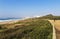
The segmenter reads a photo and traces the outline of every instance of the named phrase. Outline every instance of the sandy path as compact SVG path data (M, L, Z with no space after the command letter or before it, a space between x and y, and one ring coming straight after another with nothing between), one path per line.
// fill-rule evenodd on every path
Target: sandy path
M52 25L53 23L56 31L56 39L60 39L60 20L55 20L55 22L52 20L49 21L52 22Z
M60 20L56 20L54 24L56 29L56 33L57 39L60 39Z
M52 20L47 20L52 24L53 28L53 38L51 39L56 39L56 32L54 24L54 21Z

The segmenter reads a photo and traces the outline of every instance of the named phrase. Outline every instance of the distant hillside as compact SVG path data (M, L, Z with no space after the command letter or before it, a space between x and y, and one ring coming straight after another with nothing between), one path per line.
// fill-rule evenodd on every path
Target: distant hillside
M60 16L55 16L51 14L44 16L38 18L43 19L50 19L53 20L51 19L60 20Z

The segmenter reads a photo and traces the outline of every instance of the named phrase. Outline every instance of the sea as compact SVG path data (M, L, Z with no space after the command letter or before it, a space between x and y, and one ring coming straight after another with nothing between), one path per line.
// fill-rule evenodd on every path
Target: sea
M21 20L30 19L26 17L27 18L22 17L20 18L0 18L0 22L4 22L11 21Z
M10 21L21 20L25 20L22 18L16 18L18 19L12 18L14 19L0 19L0 22L5 22Z

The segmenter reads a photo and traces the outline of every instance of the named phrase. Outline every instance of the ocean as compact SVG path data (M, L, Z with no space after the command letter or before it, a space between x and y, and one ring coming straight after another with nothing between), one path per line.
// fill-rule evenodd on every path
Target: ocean
M5 18L1 19L0 17L0 22L4 22L11 21L20 20L24 20L29 18Z
M24 20L20 18L21 19L10 19L0 20L0 22L4 22L11 21L20 20Z

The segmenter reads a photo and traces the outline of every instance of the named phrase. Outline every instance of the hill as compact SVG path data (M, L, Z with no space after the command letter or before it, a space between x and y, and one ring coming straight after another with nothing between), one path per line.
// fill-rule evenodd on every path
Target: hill
M55 16L51 14L47 14L49 15L46 15L38 18L41 19L45 19L56 20L60 20L60 16Z

